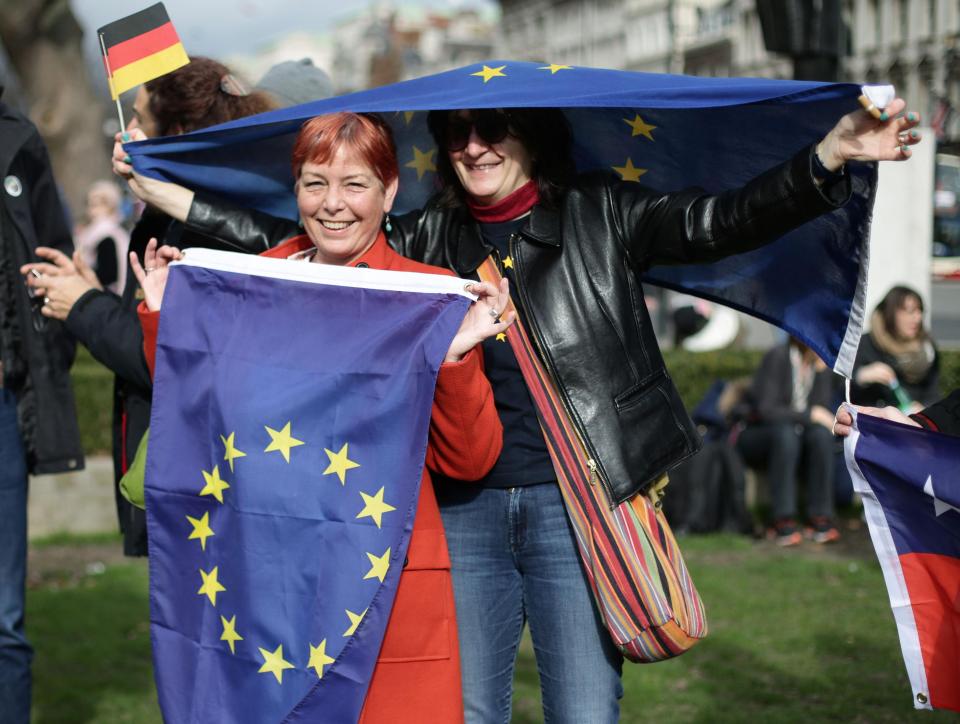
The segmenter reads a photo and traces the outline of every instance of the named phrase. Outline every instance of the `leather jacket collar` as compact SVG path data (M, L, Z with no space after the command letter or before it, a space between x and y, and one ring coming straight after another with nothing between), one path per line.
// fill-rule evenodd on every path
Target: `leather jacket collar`
M459 231L458 243L454 263L457 273L462 276L473 273L492 252L492 248L483 240L479 225L472 217L466 207L459 207L451 212ZM533 207L527 221L521 232L526 239L534 243L557 248L561 247L561 217L557 210L538 205Z

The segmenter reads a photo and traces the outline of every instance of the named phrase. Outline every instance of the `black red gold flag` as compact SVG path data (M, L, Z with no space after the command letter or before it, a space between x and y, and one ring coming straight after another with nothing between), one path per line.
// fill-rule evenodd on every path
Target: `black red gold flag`
M102 27L98 31L112 97L115 101L121 93L189 63L189 59L163 4L158 3L143 10L110 23Z

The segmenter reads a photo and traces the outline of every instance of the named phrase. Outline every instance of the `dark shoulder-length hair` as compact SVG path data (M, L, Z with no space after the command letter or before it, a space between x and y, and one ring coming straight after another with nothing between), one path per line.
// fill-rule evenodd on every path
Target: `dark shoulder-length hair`
M149 111L155 120L158 135L164 136L184 133L263 112L276 107L272 99L261 91L248 92L232 74L229 68L216 60L200 56L193 56L188 64L144 84L148 94Z
M906 286L898 285L891 288L880 302L876 309L880 314L886 331L891 335L895 335L895 318L897 310L901 309L909 298L914 299L918 305L920 312L924 313L924 302L918 291ZM918 331L918 337L923 338L926 333L921 319L921 325Z
M572 134L566 118L561 110L553 108L510 108L497 110L507 116L510 134L520 141L530 155L533 165L532 176L537 181L541 205L556 207L575 176L575 167L572 155ZM444 146L445 130L452 113L457 111L437 110L428 113L428 127L438 149L436 165L440 188L437 200L443 206L453 207L465 204L466 192L461 184Z

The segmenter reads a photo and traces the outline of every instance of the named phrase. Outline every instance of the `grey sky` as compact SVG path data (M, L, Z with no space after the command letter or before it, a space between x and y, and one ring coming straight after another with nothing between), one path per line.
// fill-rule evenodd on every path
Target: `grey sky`
M295 31L323 33L337 22L359 13L372 4L371 0L164 0L165 7L186 48L188 53L216 57L241 55ZM98 27L151 5L151 0L71 0L74 11L86 31L85 54L89 56L99 54L95 32ZM495 8L494 0L442 0L403 2L398 0L393 6L431 7L439 10L460 7Z

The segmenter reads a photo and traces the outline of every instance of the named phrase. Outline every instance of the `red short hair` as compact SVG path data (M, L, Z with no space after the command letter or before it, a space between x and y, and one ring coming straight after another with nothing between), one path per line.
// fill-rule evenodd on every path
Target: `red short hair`
M329 162L342 144L347 143L374 172L385 187L398 177L398 169L395 145L390 127L377 115L346 112L338 112L312 118L303 124L296 140L292 154L292 170L295 179L299 180L304 162L320 164Z

